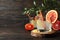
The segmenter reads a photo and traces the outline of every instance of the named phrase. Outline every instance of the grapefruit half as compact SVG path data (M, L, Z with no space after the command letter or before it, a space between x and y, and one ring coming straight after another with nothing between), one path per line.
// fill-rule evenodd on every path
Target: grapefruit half
M46 21L51 23L55 23L58 17L58 14L56 10L51 10L47 12L46 17Z
M52 28L55 30L60 30L60 21L58 19L56 22L52 24Z

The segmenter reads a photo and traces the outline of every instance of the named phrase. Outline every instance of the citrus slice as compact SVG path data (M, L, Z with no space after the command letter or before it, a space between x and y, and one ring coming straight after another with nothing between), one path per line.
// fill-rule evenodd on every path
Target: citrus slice
M40 31L36 29L35 29L31 31L31 36L37 37L40 36Z
M58 17L58 14L56 10L51 10L47 12L46 17L46 21L51 23L55 23Z
M28 22L25 26L25 29L28 30L33 30L34 29L34 25L33 25L29 23Z

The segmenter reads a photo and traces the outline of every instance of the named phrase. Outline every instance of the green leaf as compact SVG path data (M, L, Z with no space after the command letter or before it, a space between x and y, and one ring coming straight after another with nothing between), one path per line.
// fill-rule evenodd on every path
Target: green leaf
M33 4L36 6L36 2L34 0Z
M24 8L24 10L27 10L27 8Z

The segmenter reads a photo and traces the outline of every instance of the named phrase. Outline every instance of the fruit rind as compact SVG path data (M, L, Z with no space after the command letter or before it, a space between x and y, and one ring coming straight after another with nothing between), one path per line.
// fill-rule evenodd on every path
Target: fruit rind
M47 17L49 17L47 16L51 13L49 12L55 12L56 16L55 20L51 23L55 23L58 17L58 14L56 10L51 10L47 12L46 17L46 21L49 22L50 22Z

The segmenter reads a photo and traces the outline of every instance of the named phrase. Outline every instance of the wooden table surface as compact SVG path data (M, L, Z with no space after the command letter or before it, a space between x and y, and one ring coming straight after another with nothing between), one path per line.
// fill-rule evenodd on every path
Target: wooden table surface
M60 40L60 31L57 31L56 33L49 35L44 35L41 37L33 37L30 35L30 31L26 31L24 28L24 24L26 24L24 22L20 22L13 25L16 27L11 26L13 27L6 27L8 26L4 27L0 27L0 40ZM26 21L25 20L25 22L26 22Z
M53 34L47 35L45 35L41 37L33 37L30 35L30 31L26 31L25 29L20 27L18 29L17 27L13 28L12 27L10 28L0 28L0 40L59 40L60 38L60 32L57 32Z

